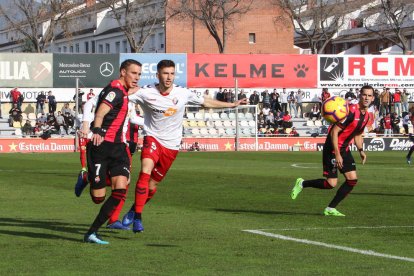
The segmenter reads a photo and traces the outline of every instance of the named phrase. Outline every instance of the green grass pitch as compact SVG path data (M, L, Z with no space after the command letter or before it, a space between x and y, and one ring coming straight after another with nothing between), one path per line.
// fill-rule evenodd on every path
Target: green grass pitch
M181 153L153 199L146 207L143 215L145 232L139 234L102 229L100 233L111 245L105 246L83 243L82 238L101 206L92 203L87 191L79 199L74 196L73 187L80 167L78 154L0 154L0 275L98 275L313 275L412 275L414 268L414 181L414 167L405 163L405 152L368 152L367 165L357 164L359 181L353 192L338 208L346 218L324 217L322 212L337 190L305 189L294 202L290 197L291 188L297 176L307 179L321 177L321 152L247 153L234 152L224 153ZM267 233L361 250L408 258L405 260L362 254L255 234L242 231L262 229ZM133 159L132 186L127 197L126 210L133 203L135 183L139 169L139 153Z

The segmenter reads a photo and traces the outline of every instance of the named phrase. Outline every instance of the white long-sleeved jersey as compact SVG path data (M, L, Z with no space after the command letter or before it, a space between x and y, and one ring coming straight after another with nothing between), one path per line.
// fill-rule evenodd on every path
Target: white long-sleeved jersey
M204 103L204 98L200 92L193 92L185 88L175 85L169 94L162 94L154 85L143 87L133 94L128 96L131 103L140 103L140 104L144 112L144 135L154 137L160 144L169 149L178 150L182 139L182 126L185 109L185 105L189 103L201 105Z
M135 105L131 102L129 102L128 109L128 113L127 118L123 126L123 134L125 139L126 133L128 130L128 122L142 126L144 125L144 118L141 117L137 115L135 109ZM96 106L98 101L99 95L97 95L87 101L84 106L84 110L82 120L82 122L86 122L91 123L94 119L95 114L93 110ZM126 139L123 140L126 141Z

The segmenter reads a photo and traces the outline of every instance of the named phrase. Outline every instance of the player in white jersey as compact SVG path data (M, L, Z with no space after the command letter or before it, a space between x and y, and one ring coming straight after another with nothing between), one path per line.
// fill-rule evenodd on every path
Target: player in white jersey
M246 103L246 99L240 100L233 103L221 102L208 97L204 98L202 94L194 92L182 87L177 86L173 84L175 75L175 65L173 61L169 60L161 60L157 66L157 77L159 80L159 84L152 86L148 86L141 88L135 93L129 96L131 102L140 104L144 112L144 143L141 155L141 169L135 191L135 202L131 209L124 217L122 222L125 227L133 223L133 232L142 232L144 229L142 225L142 213L145 203L151 199L156 191L157 184L162 181L177 156L182 138L182 126L185 109L185 105L189 103L201 105L208 108L231 108L236 107L242 103Z

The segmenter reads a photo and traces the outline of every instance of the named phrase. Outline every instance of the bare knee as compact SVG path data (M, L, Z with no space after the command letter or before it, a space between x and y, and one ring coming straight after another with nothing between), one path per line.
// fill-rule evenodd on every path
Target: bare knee
M336 187L337 183L337 179L335 178L328 178L326 181L328 182L329 186L333 187L332 188Z

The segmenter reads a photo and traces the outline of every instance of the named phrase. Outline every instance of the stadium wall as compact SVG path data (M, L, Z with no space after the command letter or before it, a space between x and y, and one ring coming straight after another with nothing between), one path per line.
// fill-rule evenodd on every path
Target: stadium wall
M38 153L53 152L58 153L75 151L75 143L74 139L58 138L43 139L37 138L25 138L15 139L0 139L0 153ZM258 138L258 151L322 151L325 137L282 137L280 138ZM235 139L230 137L225 138L184 138L182 144L182 151L189 151L191 146L197 141L201 151L223 152L228 151L235 151ZM407 151L414 144L408 138L404 137L386 138L373 137L371 138L364 138L364 151ZM253 138L240 138L239 151L255 151L256 147L256 140ZM350 151L357 151L356 145L350 145ZM143 144L141 139L139 143Z

